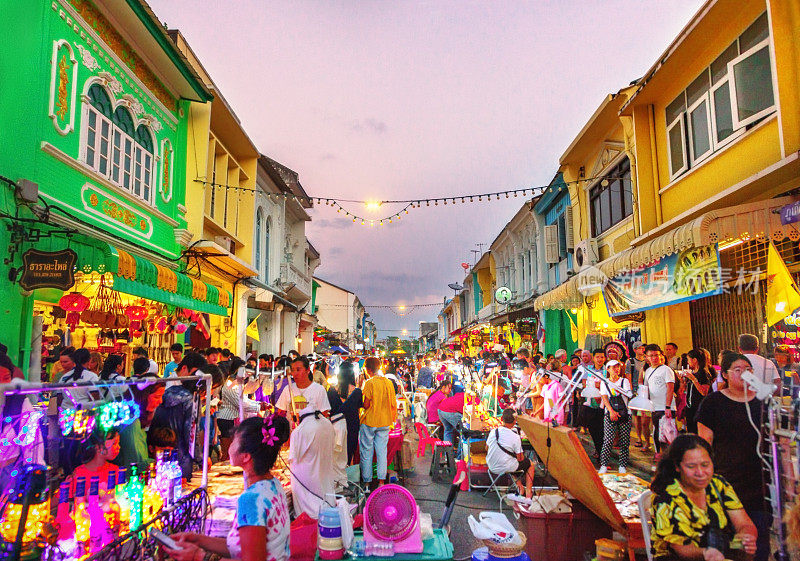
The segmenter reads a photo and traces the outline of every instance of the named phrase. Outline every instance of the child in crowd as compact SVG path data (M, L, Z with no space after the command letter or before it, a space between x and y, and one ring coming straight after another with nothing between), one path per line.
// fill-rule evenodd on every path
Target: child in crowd
M79 477L84 477L87 483L95 476L100 477L100 489L106 489L109 472L118 470L120 468L110 461L116 459L120 452L120 437L116 429L111 429L106 432L97 427L87 442L82 463L73 472L69 478L71 495L74 496L76 483Z

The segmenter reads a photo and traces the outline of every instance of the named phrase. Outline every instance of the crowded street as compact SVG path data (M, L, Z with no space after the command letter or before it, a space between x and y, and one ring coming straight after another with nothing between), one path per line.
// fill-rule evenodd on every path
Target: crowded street
M800 15L797 0L421 1L0 0L8 25L0 63L0 307L0 561L658 561L787 561L800 558Z

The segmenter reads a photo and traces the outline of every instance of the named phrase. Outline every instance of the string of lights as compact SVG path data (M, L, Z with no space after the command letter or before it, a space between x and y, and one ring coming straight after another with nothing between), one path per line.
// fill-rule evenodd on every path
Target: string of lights
M273 200L287 200L304 201L311 204L334 206L339 210L345 212L356 221L363 220L365 224L396 217L403 213L407 213L407 209L435 206L441 206L480 202L505 199L522 196L536 196L548 189L550 185L544 185L482 193L478 193L430 198L373 200L365 199L352 199L341 197L323 197L311 195L305 195L299 196L292 193L263 193ZM396 204L406 205L402 210L383 219L363 218L344 209L341 203L360 204L365 206L367 210L376 211L383 205ZM571 181L565 181L556 190L561 191L570 185L590 182L601 180L602 186L607 187L610 181L621 180L631 182L631 177L596 176L583 178ZM254 193L259 189L224 184L197 178L195 182L227 190L235 190Z
M389 309L403 311L416 308L427 307L442 306L443 302L437 302L433 303L414 304L404 305L401 304L397 305L363 305L362 308L379 309ZM352 308L356 306L347 304L320 304L316 307Z

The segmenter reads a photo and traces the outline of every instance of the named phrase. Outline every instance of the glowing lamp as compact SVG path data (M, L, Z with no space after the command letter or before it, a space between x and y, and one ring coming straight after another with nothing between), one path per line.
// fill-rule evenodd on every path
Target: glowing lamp
M13 549L9 558L26 557L35 553L36 546L35 542L46 521L50 515L49 503L47 499L46 467L38 464L32 464L25 467L20 475L15 470L11 475L16 478L0 522L0 535L5 542L14 543ZM20 525L23 518L25 519L22 531Z
M654 411L654 405L648 396L647 388L643 386L640 386L636 395L628 404L628 408L632 410L650 411Z

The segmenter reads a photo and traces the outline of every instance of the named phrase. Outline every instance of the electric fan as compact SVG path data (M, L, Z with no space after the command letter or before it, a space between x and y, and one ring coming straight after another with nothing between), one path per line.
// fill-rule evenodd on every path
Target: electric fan
M423 553L423 545L421 535L419 509L411 493L399 485L390 484L380 487L368 496L364 511L364 536L367 547L392 541L394 553Z

